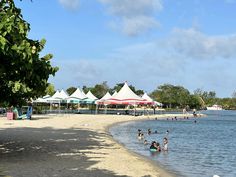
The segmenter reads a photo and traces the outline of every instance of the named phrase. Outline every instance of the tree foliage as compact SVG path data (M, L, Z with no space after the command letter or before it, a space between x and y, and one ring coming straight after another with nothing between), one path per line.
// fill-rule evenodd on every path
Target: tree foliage
M27 37L30 30L30 24L24 20L20 9L15 6L14 1L6 0L1 0L0 3L0 91L1 89L0 98L0 102L7 101L9 105L14 105L21 104L25 100L31 98L35 98L44 95L46 89L48 85L48 79L50 75L54 75L58 69L58 68L51 66L50 60L53 56L50 54L45 55L47 56L40 57L39 54L43 49L46 42L43 38L41 41L30 39Z
M232 98L236 98L236 92L235 90L232 94Z
M55 88L53 84L49 83L51 84L48 84L48 85L45 92L47 92L44 94L52 96L55 92Z
M117 83L114 87L110 89L111 93L112 93L116 92L114 91L119 92L122 87L123 87L124 83Z
M189 107L199 107L200 105L198 98L190 94L190 93L188 90L181 86L176 86L169 84L165 84L158 87L158 88L151 93L151 95L155 100L160 102L164 104L166 107L171 108L184 108L188 106Z
M210 106L218 102L219 99L216 97L216 92L214 91L208 91L210 92L204 91L202 90L198 88L199 89L197 89L194 91L194 95L196 95L200 97L204 103L205 108L206 106Z
M69 95L73 94L76 90L78 88L74 87L68 87L70 88L66 89L66 91L68 94Z
M109 90L109 86L108 86L106 81L103 82L99 84L97 84L93 87L88 87L84 86L83 88L84 92L88 93L86 92L90 91L98 98L102 98Z

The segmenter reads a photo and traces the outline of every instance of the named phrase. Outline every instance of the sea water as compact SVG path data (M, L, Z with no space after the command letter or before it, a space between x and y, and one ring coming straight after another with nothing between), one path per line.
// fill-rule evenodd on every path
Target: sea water
M214 175L218 175L221 177L236 177L236 111L208 111L204 112L201 112L207 115L207 117L201 118L195 118L172 120L173 119L155 120L150 120L124 123L110 128L110 132L117 141L125 145L130 150L147 157L152 160L160 166L170 171L178 176L189 177L211 177ZM150 143L153 141L157 141L162 144L164 136L168 138L168 152L157 152L153 153L149 151L149 145L144 145L143 140L145 139ZM144 134L144 139L142 140L138 140L137 136L139 128ZM148 128L152 130L152 134L148 136L147 132Z

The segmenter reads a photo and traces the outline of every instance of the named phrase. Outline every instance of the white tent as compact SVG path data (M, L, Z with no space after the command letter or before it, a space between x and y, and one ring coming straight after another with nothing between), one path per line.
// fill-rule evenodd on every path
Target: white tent
M152 105L158 106L162 106L163 105L159 102L155 101L149 96L148 95L147 93L143 93L145 94L141 97L144 99L148 102L152 102Z
M153 101L153 100L147 93L143 93L145 94L141 97L144 99L148 101Z
M118 92L116 90L112 95L113 98Z
M124 86L121 89L121 90L110 99L109 100L117 102L119 104L131 104L135 105L139 102L144 100L139 96L134 93L129 87L127 83L125 82Z
M96 101L94 100L98 100L98 98L93 95L91 91L89 91L86 95L88 99Z
M67 93L62 89L59 93L59 98L62 98L60 99L65 100L69 97Z
M89 91L86 95L87 98L83 100L84 103L89 104L94 104L97 99L98 101L98 98L93 95L91 91Z
M60 92L58 89L54 94L53 96L45 98L47 101L47 102L52 103L59 103L61 99L60 96Z
M47 103L47 100L43 98L38 98L35 100L33 100L33 103Z
M101 103L103 103L112 98L111 94L108 92L99 100L98 100L95 102L96 106L96 111L97 113L98 105ZM105 115L107 112L107 105L105 104L104 103L105 107Z
M159 106L163 106L162 105L160 102L154 101L147 93L143 93L145 94L141 97L144 99L149 102L153 102L153 105Z
M58 89L53 96L50 98L56 99L60 99L60 91Z
M33 103L47 103L48 101L46 100L52 96L49 95L45 95L45 96L38 98L35 100L33 100Z
M111 94L108 92L101 98L101 99L96 101L96 104L100 104L98 103L103 102L112 98Z
M88 97L79 89L81 88L77 88L75 92L68 97L67 101L70 102L76 102L77 103L81 101L82 100L86 99Z
M57 103L61 101L65 101L68 97L68 94L62 89L61 91L57 90L55 94L51 97L45 99L49 102L54 103L56 102Z
M86 95L84 91L82 90L81 89L82 93L82 94Z
M43 96L43 99L46 99L52 97L50 95L47 95Z
M124 84L124 85L118 93L112 97L112 99L121 100L135 100L142 101L143 99L134 93L129 87L127 83Z
M145 100L139 96L134 93L129 87L127 83L125 83L123 87L121 89L116 95L112 96L113 97L109 99L98 104L116 104L133 105L142 104L146 104Z
M52 110L52 104L55 103L59 104L59 112L60 110L60 104L61 100L60 96L60 92L58 89L53 96L45 98L45 99L49 104L50 102L50 110Z
M111 94L108 92L99 100L106 100L112 98Z
M68 97L71 98L84 99L88 97L79 89L81 88L77 88L75 92Z

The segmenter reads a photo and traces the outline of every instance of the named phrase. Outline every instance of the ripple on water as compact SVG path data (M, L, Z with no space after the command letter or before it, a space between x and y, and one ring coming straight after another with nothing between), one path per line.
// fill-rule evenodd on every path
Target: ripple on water
M235 171L236 161L235 148L236 140L234 130L236 126L236 111L224 111L220 113L209 114L208 118L199 119L194 123L194 119L173 121L161 120L152 120L136 122L128 122L111 128L110 130L115 139L124 144L129 149L145 156L159 163L168 169L183 176L194 177L211 177L216 174L220 176L229 177L236 177L236 169ZM137 139L137 129L141 129L144 131L145 137L150 143L153 140L160 142L162 142L163 137L168 136L169 142L169 153L161 153L154 155L149 152L149 147L144 145L143 142ZM150 127L153 131L157 130L158 134L147 135L147 131ZM166 132L168 129L170 133L167 135Z

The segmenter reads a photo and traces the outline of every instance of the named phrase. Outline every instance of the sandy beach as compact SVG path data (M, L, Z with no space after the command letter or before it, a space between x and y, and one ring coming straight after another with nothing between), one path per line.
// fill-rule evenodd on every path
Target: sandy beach
M25 177L36 176L40 177L67 176L91 177L118 176L145 177L149 176L154 177L169 177L174 175L172 175L146 159L136 154L129 151L115 141L108 131L108 127L120 122L171 117L176 116L174 115L137 116L139 117L118 115L69 115L41 116L36 116L31 120L8 120L0 116L0 176L10 176Z

